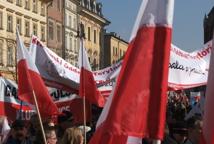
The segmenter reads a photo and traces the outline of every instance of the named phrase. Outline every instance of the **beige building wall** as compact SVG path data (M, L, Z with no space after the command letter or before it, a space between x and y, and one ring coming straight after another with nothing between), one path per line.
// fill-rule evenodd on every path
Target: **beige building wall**
M88 53L88 54L92 69L95 70L101 69L100 68L102 59L101 59L103 55L102 52L103 47L104 43L104 28L105 26L110 24L110 23L107 19L106 20L102 14L102 4L97 2L94 0L80 0L80 6L81 4L80 11L80 23L82 23L84 25L85 35L84 45Z
M64 18L65 26L65 39L64 43L65 49L64 56L65 60L72 64L73 65L77 66L78 56L77 58L78 52L78 42L77 33L77 29L78 21L77 23L78 15L78 11L77 13L78 7L78 1L74 0L65 0L65 14Z
M16 52L16 27L19 27L20 34L26 46L29 47L29 45L30 39L32 34L34 34L41 38L42 41L46 42L46 4L41 2L40 0L0 0L0 72L4 74L3 75L7 77L15 80L15 70L16 56L15 58Z
M104 46L105 44L104 51L104 60L105 58L104 65L105 67L109 66L117 62L122 59L125 54L126 51L128 47L128 43L115 33L113 32L109 33L106 33L104 37L105 37L104 40Z
M84 45L87 51L89 59L90 62L92 67L94 67L94 69L99 68L100 54L101 43L100 40L100 32L101 26L95 22L93 21L91 21L85 17L81 16L80 19L81 22L84 26L85 30L85 34Z

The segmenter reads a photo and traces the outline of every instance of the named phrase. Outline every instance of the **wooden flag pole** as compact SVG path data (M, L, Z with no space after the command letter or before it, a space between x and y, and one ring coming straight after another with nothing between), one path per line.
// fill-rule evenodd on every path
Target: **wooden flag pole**
M83 66L83 39L85 38L84 27L82 23L79 25L78 35L76 36L80 38L81 58L81 65L80 70ZM84 125L83 129L84 137L84 144L88 143L87 142L86 133L86 106L85 91L85 87L83 87L83 113ZM84 72L83 75L83 86L85 85L84 82L85 84L84 77Z
M84 122L83 133L84 131L84 144L86 144L86 105L85 92L85 88L84 84L85 86L84 82L85 84L84 77L84 72L83 75L83 83L84 89L83 87L84 92L83 93L83 108ZM81 52L82 58L82 67L83 65L83 40L84 39L80 38L81 44L81 48L82 54Z
M43 137L45 144L47 144L46 137L45 136L44 127L43 126L41 117L40 112L39 110L37 101L36 96L34 90L33 91L33 96L36 108L36 109L38 116L41 129Z

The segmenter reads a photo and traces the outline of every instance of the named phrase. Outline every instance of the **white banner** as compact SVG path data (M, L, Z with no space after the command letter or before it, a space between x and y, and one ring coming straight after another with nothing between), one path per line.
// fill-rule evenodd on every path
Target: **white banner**
M183 89L195 87L199 86L204 85L207 83L209 64L210 56L211 53L212 43L211 41L204 45L204 46L201 50L195 51L191 53L188 53L180 49L173 45L172 46L171 48L169 68L169 77L168 81L169 83L169 87L173 89Z
M1 107L0 111L0 115L6 116L9 121L12 121L19 118L27 120L31 120L30 119L31 116L34 112L28 104L24 102L22 102L18 99L17 92L17 84L14 82L8 79L6 79L2 77L0 77L0 107ZM20 113L20 109L21 107L22 111Z
M180 49L173 45L172 44L171 51L169 67L169 78L168 80L169 84L169 88L176 90L190 88L198 86L205 85L207 81L208 71L209 65L210 53L212 45L211 41L204 45L202 50L195 51L191 53L186 52ZM32 52L32 56L36 53L35 60L38 70L39 68L40 73L45 81L47 85L58 88L62 89L71 90L74 92L78 93L79 78L80 70L67 62L53 52L44 45L42 43L37 37L33 36L31 44L30 51ZM99 89L104 95L108 95L111 90L114 83L115 83L121 67L123 62L121 61L113 65L104 69L96 71L93 71L94 77L96 82Z

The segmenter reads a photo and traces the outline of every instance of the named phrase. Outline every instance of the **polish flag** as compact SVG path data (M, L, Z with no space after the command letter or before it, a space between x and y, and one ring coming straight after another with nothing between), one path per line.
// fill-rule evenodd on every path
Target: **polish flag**
M212 51L211 52L211 56L210 61L209 72L207 85L206 92L205 103L204 110L203 127L202 131L203 137L201 144L214 144L214 116L213 109L214 109L213 105L214 97L213 98L214 90L213 88L214 84L214 51ZM213 38L212 46L212 50L214 49L214 40ZM213 33L213 37L214 39L214 35Z
M87 53L84 48L82 42L80 48L79 53L79 61L78 59L79 66L81 70L80 75L80 82L79 95L82 97L86 96L85 97L88 101L94 104L95 104L100 107L103 107L105 103L105 99L104 98L101 94L99 90L97 89L96 82L95 82L93 74L91 70L90 64L88 58Z
M28 51L25 47L20 37L18 31L17 33L17 52L18 72L18 86L19 90L18 91L18 95L20 99L27 102L31 104L35 104L33 97L33 93L35 93L39 109L40 112L43 117L43 118L58 114L58 110L51 97L49 94L47 89L39 73L37 68L33 62L30 55L29 55Z
M122 137L120 144L129 143L141 143L136 139L141 138L148 137L152 139L159 140L155 142L160 144L160 140L163 139L164 133L167 97L168 75L168 70L170 51L172 28L172 24L174 4L174 0L143 0L137 18L131 37L131 41L127 50L117 82L114 93L112 98L108 100L104 108L103 115L101 113L101 119L99 123L100 125L91 140L89 144L113 144L116 137L118 143L117 136ZM123 136L128 137L126 142L122 141L124 140ZM131 142L127 141L132 138Z

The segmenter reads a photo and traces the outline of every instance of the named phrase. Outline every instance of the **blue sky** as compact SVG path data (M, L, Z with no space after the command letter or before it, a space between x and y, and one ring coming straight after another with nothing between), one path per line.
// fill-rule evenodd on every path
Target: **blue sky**
M177 45L180 48L186 51L190 52L199 49L203 46L203 19L205 15L211 10L214 5L214 0L175 0L174 22L173 23L173 44ZM128 41L138 10L142 0L96 0L103 3L103 13L105 17L111 21L111 24L107 28L107 32L115 32L119 34L123 38Z

